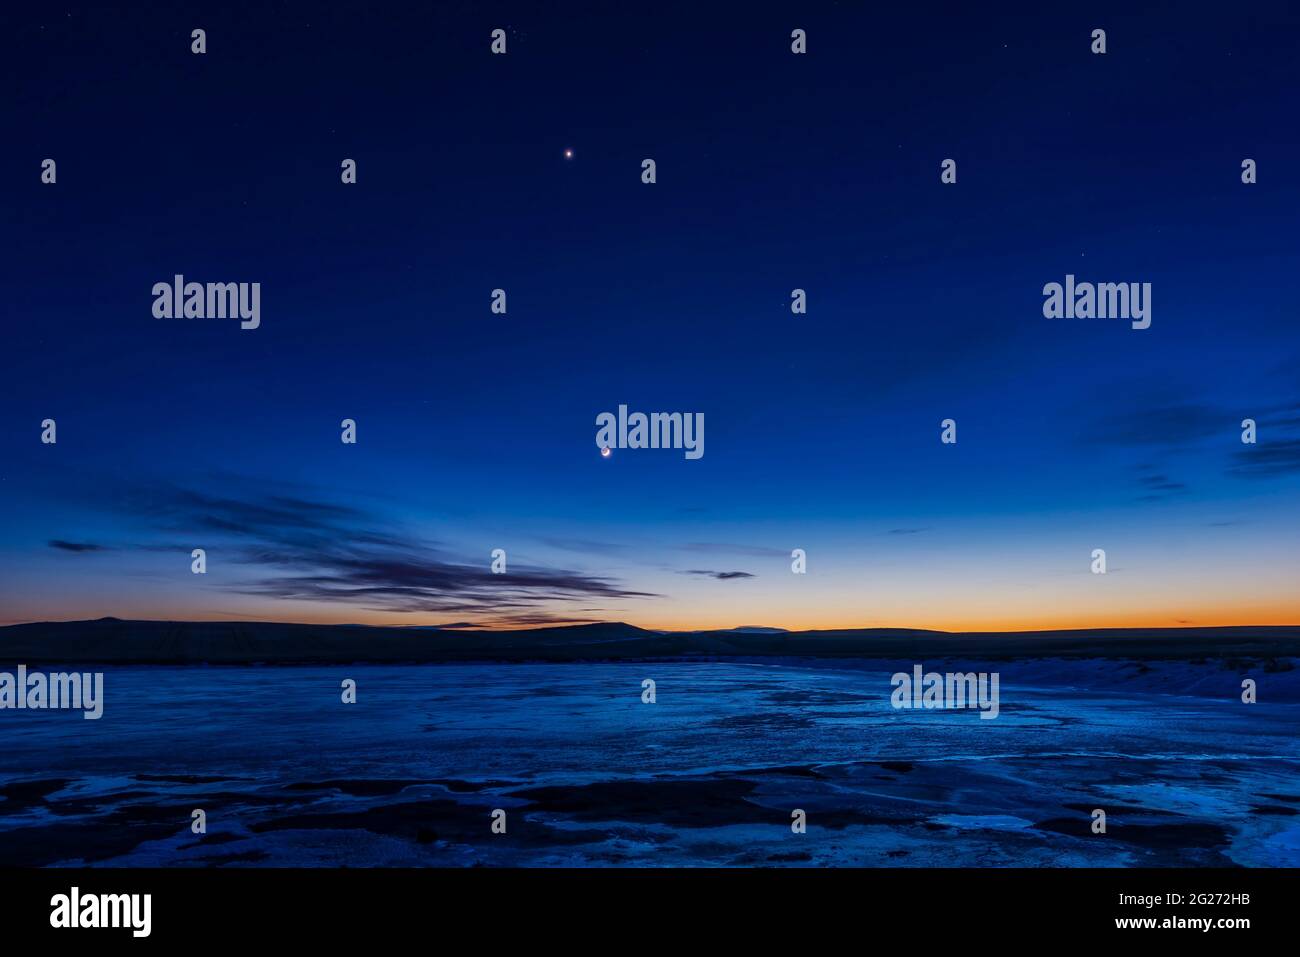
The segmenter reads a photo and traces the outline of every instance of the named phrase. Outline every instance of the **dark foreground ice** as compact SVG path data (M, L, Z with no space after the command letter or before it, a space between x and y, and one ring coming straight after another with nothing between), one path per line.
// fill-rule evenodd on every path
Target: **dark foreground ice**
M1237 673L1221 667L1091 661L1002 665L999 718L981 721L976 711L904 711L891 709L889 675L912 663L791 661L287 667L137 667L106 670L104 718L87 722L77 713L7 711L0 715L0 865L328 866L611 865L1126 866L1300 866L1300 706L1293 693L1242 704ZM340 681L357 680L358 703L341 704ZM206 811L207 834L191 834L191 811ZM1095 807L1107 812L1107 834L1090 832ZM640 700L645 677L657 682L655 704ZM790 830L793 810L806 811L807 833ZM491 833L492 813L506 811L506 834Z

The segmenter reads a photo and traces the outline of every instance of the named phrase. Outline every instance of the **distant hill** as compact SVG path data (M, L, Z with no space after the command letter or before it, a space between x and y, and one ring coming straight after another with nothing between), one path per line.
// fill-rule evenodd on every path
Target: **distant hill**
M132 663L183 664L495 661L547 661L759 657L886 658L923 660L946 657L1003 660L1030 658L1108 658L1182 660L1208 658L1271 659L1300 657L1300 626L1246 626L1242 627L957 633L906 629L857 629L786 632L756 628L692 632L654 632L623 623L602 623L508 631L244 622L125 621L106 617L95 621L34 623L0 627L0 663L38 665L60 663Z

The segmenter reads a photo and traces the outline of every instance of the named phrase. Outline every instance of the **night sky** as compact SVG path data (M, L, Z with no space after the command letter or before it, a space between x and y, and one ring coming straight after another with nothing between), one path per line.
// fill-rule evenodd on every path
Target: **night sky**
M0 622L101 617L510 625L615 619L660 628L893 626L968 629L1300 622L1300 245L1300 15L1268 2L1245 9L1051 3L1009 11L857 4L418 4L390 9L272 2L238 14L172 4L147 11L24 4L4 30L3 210L6 306L0 360ZM261 328L225 319L155 319L151 288L178 273L197 282L261 282ZM596 415L629 409L705 414L705 453L596 448ZM1152 323L1043 317L1044 283L1151 282ZM207 550L207 575L191 575L191 549ZM807 289L808 314L791 314L792 289ZM807 30L808 54L790 52L792 29ZM1241 443L1242 419L1258 421L1258 444ZM508 292L508 314L490 312L492 289ZM957 184L939 182L943 159L958 161ZM1107 54L1090 52L1092 29L1107 30ZM340 442L342 419L357 420L357 444ZM357 184L339 182L344 158L357 160ZM957 420L957 444L939 442L944 418ZM507 30L507 55L488 50L496 27ZM207 30L207 53L190 53L193 28ZM506 576L488 570L495 548L509 556ZM1242 159L1258 162L1258 183L1242 184ZM790 572L794 548L807 551L807 575ZM57 183L41 183L42 159L57 160ZM44 419L57 421L57 444L40 442ZM640 182L644 158L656 160L657 183ZM1106 549L1108 574L1091 573L1096 548Z

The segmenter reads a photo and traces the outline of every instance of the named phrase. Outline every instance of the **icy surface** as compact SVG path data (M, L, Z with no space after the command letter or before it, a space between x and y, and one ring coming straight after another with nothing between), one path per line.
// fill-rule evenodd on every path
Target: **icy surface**
M1000 670L1000 716L982 721L977 711L903 711L890 707L890 675L913 662L699 662L289 667L135 667L106 671L104 718L86 722L78 713L0 712L0 864L238 865L953 865L1300 865L1300 713L1293 671L1253 675L1214 664L1084 661L991 664L924 662L926 670ZM1240 702L1241 675L1259 679L1259 704ZM341 704L340 681L357 680L358 703ZM507 810L507 833L491 833L491 810ZM189 831L194 808L207 812L207 835ZM641 702L644 678L656 680L657 703ZM1093 834L1092 811L1106 810L1107 833ZM790 827L794 809L807 813L806 834Z

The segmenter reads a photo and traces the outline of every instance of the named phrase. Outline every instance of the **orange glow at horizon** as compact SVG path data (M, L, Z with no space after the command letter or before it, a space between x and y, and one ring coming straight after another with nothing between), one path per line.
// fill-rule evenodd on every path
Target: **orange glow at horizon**
M1300 600L1227 605L1189 605L1178 608L1092 610L1075 614L968 615L931 610L914 616L880 615L864 610L859 616L826 607L812 612L750 614L732 609L714 611L684 610L676 614L611 613L607 616L579 616L547 622L512 623L496 616L468 615L453 616L297 606L296 610L266 615L264 608L186 613L179 609L147 608L119 608L79 612L68 611L56 616L0 620L0 625L40 620L53 621L87 620L110 616L128 620L249 621L327 625L352 624L383 626L437 626L456 621L473 622L478 630L513 630L562 626L597 621L622 621L644 629L686 632L751 626L774 627L794 631L894 628L957 632L1012 632L1117 628L1159 628L1254 626L1300 626Z

